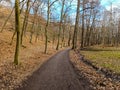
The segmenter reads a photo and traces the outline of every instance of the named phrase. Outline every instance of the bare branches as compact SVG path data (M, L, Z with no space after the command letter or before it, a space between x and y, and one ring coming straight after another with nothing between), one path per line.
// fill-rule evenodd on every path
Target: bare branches
M56 2L59 0L56 0L52 2L49 6L49 8Z

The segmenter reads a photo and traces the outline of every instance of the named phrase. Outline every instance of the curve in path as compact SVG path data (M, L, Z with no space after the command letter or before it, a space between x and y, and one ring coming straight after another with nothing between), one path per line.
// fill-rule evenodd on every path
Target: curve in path
M32 76L28 78L28 80L24 82L23 87L18 88L17 90L86 90L77 77L77 76L70 62L69 55L69 51L68 49L63 51L62 51L58 53L52 57L44 64L35 72L34 72Z

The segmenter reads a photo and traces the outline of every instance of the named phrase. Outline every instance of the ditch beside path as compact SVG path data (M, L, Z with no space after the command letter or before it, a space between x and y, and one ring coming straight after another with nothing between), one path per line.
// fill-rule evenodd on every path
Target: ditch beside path
M76 74L72 65L70 61L69 55L69 51L71 50L68 49L63 51L62 51L56 54L52 57L45 63L36 71L34 72L32 76L30 76L27 80L23 82L23 87L18 88L15 90L89 90L87 89L91 90L86 86L89 84L85 83L84 84L84 80L82 81L79 80L77 74Z

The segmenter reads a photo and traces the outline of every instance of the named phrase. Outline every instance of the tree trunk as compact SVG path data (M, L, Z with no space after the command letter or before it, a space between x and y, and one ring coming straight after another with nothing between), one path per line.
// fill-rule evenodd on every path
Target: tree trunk
M1 31L0 32L3 32L4 28L6 25L13 12L14 10L14 6L10 14L5 21L3 26L2 27Z
M77 6L76 19L74 31L72 44L72 49L76 49L77 47L77 33L79 25L79 19L80 17L79 16L80 12L79 14L80 6L80 0L78 0L77 5Z
M30 9L29 8L30 0L27 1L27 6L25 14L25 17L23 23L21 35L21 46L23 43L22 44L23 41L23 31L24 33L26 26L27 28L27 22L29 14Z
M19 0L15 0L15 27L17 34L16 46L14 58L14 62L17 66L18 65L19 57L20 43L20 15L19 4Z
M47 17L47 21L45 29L45 48L44 52L46 55L47 51L47 49L48 45L47 47L48 43L48 30L47 30L49 25L50 13L50 1L48 0L48 4Z
M70 46L71 40L71 30L69 30L69 37L68 42L68 46Z
M60 40L60 36L62 27L63 15L64 8L65 2L65 0L63 0L62 3L61 15L60 18L61 16L60 21L59 29L58 36L58 40L56 50L60 49L59 48Z
M83 47L84 43L83 40L84 42L84 12L83 10L82 17L82 28L81 41L81 47L79 48L83 49L84 45ZM83 1L83 8L84 10L85 6L84 0Z

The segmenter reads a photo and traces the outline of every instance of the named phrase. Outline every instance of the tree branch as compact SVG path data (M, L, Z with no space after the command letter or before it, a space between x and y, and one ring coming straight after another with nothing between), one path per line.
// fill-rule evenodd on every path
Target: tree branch
M56 2L59 0L56 0L54 1L50 4L49 8Z

